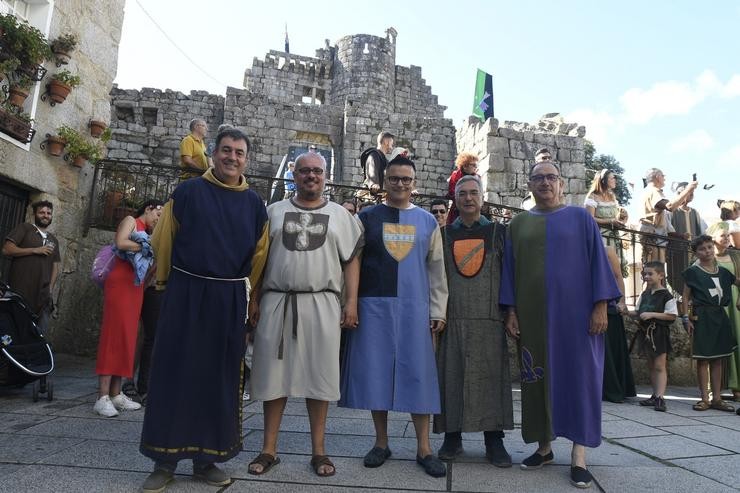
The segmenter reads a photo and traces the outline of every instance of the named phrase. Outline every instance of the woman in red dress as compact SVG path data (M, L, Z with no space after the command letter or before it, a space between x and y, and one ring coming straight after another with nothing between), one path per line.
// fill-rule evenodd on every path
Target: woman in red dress
M455 186L458 180L465 175L477 175L477 166L479 159L475 154L468 152L463 152L458 155L455 163L457 168L452 173L448 180L448 197L452 202L447 218L447 224L452 224L458 216L458 212L456 208L454 194Z
M138 286L134 284L135 275L132 264L116 256L113 261L114 265L105 281L104 294L103 317L97 357L96 373L99 377L99 397L94 406L94 410L97 414L107 417L118 416L118 411L139 409L141 406L121 392L121 377L132 377L133 371L138 325L146 282ZM128 216L121 221L115 235L115 245L119 250L134 252L140 251L142 246L129 238L136 231L152 232L161 214L162 201L149 200L137 211L136 218Z

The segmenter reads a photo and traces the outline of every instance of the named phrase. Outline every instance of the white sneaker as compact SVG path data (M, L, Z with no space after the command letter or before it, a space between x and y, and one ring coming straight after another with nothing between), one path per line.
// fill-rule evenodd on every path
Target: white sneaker
M119 413L108 395L106 395L99 398L95 403L93 408L94 412L102 416L107 417L113 417L118 416Z
M141 409L142 406L138 403L134 401L124 394L120 392L118 395L114 396L111 400L112 403L118 411L137 410Z

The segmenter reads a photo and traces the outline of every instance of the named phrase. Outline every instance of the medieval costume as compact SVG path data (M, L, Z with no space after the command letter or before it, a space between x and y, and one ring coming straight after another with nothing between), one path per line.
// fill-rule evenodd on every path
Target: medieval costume
M516 308L520 330L519 349L522 397L522 433L524 442L549 441L560 435L580 445L595 447L601 443L601 405L604 353L604 336L588 333L594 306L599 302L619 299L620 293L607 259L597 224L585 209L567 206L548 212L532 210L515 216L510 223L505 252L500 298L501 305Z
M339 399L340 294L343 280L343 265L352 260L362 245L362 235L358 222L339 204L327 201L319 207L307 209L289 199L271 205L268 209L270 229L270 250L261 286L260 317L255 335L252 374L252 394L255 399L268 401L283 397L302 397L325 401L335 401Z
M157 286L161 288L166 285L152 357L149 390L140 446L141 453L160 463L169 464L188 458L200 464L228 461L242 450L242 367L245 350L247 305L249 294L249 275L263 266L267 245L266 210L260 197L248 188L243 176L237 186L222 184L209 169L202 177L188 180L179 185L166 205L153 236L153 241L157 262Z

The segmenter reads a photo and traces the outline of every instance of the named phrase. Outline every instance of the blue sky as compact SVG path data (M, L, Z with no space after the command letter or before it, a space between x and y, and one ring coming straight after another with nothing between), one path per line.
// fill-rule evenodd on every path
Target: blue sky
M635 183L632 206L639 200L643 171L654 166L666 172L668 182L687 180L696 171L702 183L716 184L711 191L698 191L694 204L706 217L718 216L716 198L740 198L740 37L736 34L740 20L740 0L701 2L678 1L564 2L538 1L375 1L367 2L296 1L260 2L169 0L127 0L116 82L123 88L156 87L187 91L198 89L224 94L226 85L242 87L244 69L271 49L283 50L284 30L287 21L292 53L311 56L328 38L332 43L344 35L364 33L382 36L390 25L398 31L396 64L422 66L422 74L457 127L470 112L476 68L483 69L494 75L495 110L497 119L534 122L544 113L555 112L587 126L587 135L595 144L598 152L615 155L625 169L626 180ZM203 70L196 67L164 37L142 10L142 6L177 45Z

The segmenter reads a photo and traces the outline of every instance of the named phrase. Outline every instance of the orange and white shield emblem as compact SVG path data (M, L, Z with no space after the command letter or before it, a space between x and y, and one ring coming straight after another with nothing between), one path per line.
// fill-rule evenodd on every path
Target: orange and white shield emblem
M454 241L453 246L453 255L455 264L458 271L462 276L469 277L474 277L479 273L484 263L485 257L485 248L483 239L463 239Z
M409 253L414 246L416 229L414 225L407 225L391 223L383 223L383 239L385 247L388 252L396 261L401 262Z

